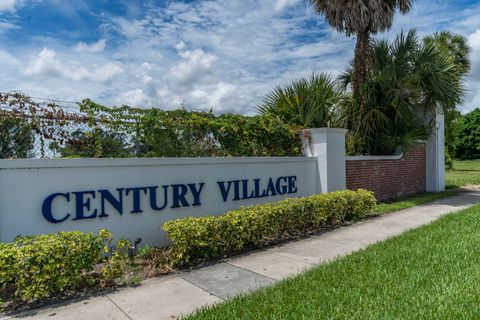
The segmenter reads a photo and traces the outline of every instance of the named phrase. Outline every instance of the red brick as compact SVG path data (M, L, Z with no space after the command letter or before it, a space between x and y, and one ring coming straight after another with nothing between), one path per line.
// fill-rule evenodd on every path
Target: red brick
M426 179L425 164L426 160L425 145L423 144L417 146L407 154L398 160L346 160L347 189L357 189L361 188L373 191L379 200L389 200L408 195L425 192L426 188Z

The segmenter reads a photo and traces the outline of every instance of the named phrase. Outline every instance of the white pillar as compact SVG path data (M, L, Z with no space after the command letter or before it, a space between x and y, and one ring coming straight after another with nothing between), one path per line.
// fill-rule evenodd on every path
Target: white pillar
M445 144L444 133L445 129L444 122L444 114L437 110L436 113L430 116L433 118L434 124L432 135L426 145L426 188L427 192L437 192L445 190Z
M308 157L317 157L317 193L323 193L333 191L346 189L346 172L345 149L345 139L346 129L334 128L320 128L316 129L306 129L301 133L304 155Z

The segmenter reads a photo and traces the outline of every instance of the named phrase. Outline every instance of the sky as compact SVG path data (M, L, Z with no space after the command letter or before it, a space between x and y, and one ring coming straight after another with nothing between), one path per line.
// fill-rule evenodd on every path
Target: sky
M337 32L327 25L323 17L315 14L307 0L199 0L195 1L85 0L0 0L0 92L19 90L30 96L69 101L78 101L87 98L109 106L125 104L140 107L158 107L164 109L183 107L189 109L254 114L264 98L275 86L286 84L313 71L331 73L334 77L346 69L353 57L355 38ZM415 27L421 36L444 30L460 33L467 38L471 49L471 71L466 80L467 93L461 108L463 113L480 106L480 0L417 0L411 12L405 16L398 15L391 30L375 37L392 39L398 32Z

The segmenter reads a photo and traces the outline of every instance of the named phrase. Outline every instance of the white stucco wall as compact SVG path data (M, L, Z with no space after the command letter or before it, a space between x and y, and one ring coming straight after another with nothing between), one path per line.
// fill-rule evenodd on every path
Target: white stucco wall
M0 241L5 242L10 241L17 235L29 235L71 230L90 231L95 232L103 228L111 230L115 236L133 240L138 237L143 239L142 244L165 244L165 238L160 226L167 220L189 216L217 215L238 207L274 201L287 197L300 197L317 193L318 166L316 157L298 158L177 158L155 159L73 159L51 160L0 160ZM295 176L296 193L241 200L232 200L233 190L231 188L228 201L224 201L217 181L240 180L249 179L247 185L251 190L254 186L254 179L262 179L258 182L264 189L269 178ZM158 186L158 202L163 202L163 185L167 186L168 207L160 211L150 209L149 195L141 192L141 208L144 212L132 213L133 205L133 191L126 195L125 188ZM193 196L190 191L184 196L191 206L172 208L172 184L196 184L197 189L200 183L204 183L200 196L201 205L192 206ZM101 204L99 190L108 190L114 195L118 195L117 188L123 188L123 214L119 213L105 200L105 211L108 217L98 217L101 213ZM42 213L42 205L47 197L56 193L69 194L70 202L63 196L55 197L52 203L52 215L59 220L69 216L65 221L57 223L48 222ZM75 220L76 210L75 204L77 195L72 192L94 191L95 198L90 194L83 194L84 216L91 216L97 208L96 218ZM286 185L287 180L281 180L282 185ZM90 210L86 207L90 201Z

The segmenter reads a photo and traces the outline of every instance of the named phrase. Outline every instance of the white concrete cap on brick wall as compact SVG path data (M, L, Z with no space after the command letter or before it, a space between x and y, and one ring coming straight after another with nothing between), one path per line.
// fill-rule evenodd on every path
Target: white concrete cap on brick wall
M346 189L346 174L345 151L345 135L348 130L339 128L318 128L316 129L305 129L301 134L304 155L308 157L316 157L318 166L317 192L321 193Z

